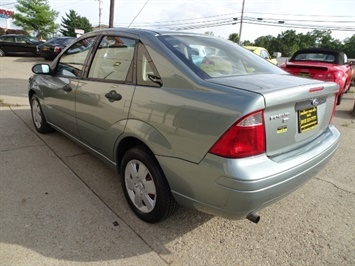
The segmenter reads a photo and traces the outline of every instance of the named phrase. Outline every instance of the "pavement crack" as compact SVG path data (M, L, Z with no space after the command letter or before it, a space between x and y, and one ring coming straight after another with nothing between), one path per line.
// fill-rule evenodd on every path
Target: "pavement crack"
M340 187L334 183L330 181L316 177L314 179L325 182L332 185L333 186L338 189L344 192L351 194L355 196L355 193L344 189Z
M6 152L20 150L29 148L40 147L45 147L46 145L44 144L42 145L31 145L23 146L15 148L1 150L1 152Z
M89 154L89 152L83 152L81 153L80 153L72 155L64 156L67 158L72 158L80 156Z

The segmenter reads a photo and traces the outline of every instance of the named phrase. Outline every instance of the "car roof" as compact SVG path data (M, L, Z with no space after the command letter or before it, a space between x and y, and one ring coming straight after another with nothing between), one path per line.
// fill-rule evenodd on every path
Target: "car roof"
M1 37L17 37L21 36L30 37L29 35L21 34L3 34L5 35L1 35Z
M301 49L296 52L295 53L295 54L306 53L333 53L338 54L343 56L344 54L344 52L338 50L326 48L304 48L306 49Z
M300 54L307 53L321 53L330 54L334 55L335 58L334 63L339 64L344 64L344 52L337 50L325 48L307 48L305 49L301 49L294 53L290 60L288 61L294 61L295 57Z
M148 34L148 35L155 34L163 35L167 34L176 35L189 35L202 36L206 36L208 35L184 31L179 31L163 29L153 28L155 29L141 28L134 28L118 27L114 27L116 28L111 28L98 30L92 31L97 33L100 32L123 32L135 34L139 35L143 35Z

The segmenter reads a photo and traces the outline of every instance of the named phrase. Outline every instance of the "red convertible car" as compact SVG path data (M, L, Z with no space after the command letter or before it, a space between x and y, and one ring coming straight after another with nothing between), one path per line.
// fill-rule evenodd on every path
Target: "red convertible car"
M354 68L355 64L354 60L349 62L345 53L336 50L319 48L310 48L308 49L301 49L294 54L289 61L281 65L280 67L291 74L298 76L321 80L324 81L330 81L335 82L339 85L339 89L337 101L338 106L341 102L343 94L350 89L352 80L355 73L355 69Z

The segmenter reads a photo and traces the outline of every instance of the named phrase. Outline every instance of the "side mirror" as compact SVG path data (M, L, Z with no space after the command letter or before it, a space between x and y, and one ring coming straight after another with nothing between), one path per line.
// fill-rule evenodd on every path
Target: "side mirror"
M36 74L49 74L50 72L50 66L47 64L35 64L32 68L32 72Z
M275 58L280 58L282 55L282 53L280 52L274 52L273 55Z

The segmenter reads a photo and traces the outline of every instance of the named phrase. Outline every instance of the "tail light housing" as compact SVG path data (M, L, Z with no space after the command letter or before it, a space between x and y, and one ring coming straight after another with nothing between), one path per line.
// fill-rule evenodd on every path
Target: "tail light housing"
M254 112L245 116L240 119L229 128L217 141L211 148L209 152L216 155L228 158L243 158L253 156L260 154L265 153L266 148L265 139L265 133L264 110L259 110L261 111Z
M61 48L56 46L54 48L54 52L57 53L59 53L61 50Z

